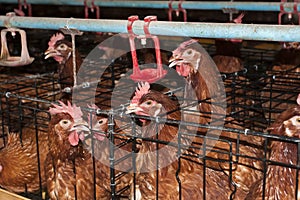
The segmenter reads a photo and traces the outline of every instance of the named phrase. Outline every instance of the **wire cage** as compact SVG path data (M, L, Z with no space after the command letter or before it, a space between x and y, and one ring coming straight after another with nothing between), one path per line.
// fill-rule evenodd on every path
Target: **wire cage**
M143 116L127 115L125 111L137 85L125 75L132 70L130 60L121 58L113 62L105 60L88 60L83 63L87 70L81 73L90 78L80 80L77 86L70 90L75 96L74 103L80 105L87 121L95 117L107 120L108 128L100 133L107 143L100 148L105 149L106 157L99 161L97 157L98 150L96 138L92 137L100 131L91 126L91 135L84 145L95 156L93 174L100 170L97 165L101 165L107 174L109 191L113 199L135 198L137 186L141 186L143 178L138 171L140 158L138 152L143 142L154 144L157 149L166 146L170 147L170 157L177 158L170 163L177 166L177 170L172 172L170 181L174 179L178 187L179 197L186 186L182 177L185 172L181 165L185 161L194 163L201 168L202 176L201 182L204 200L207 196L208 185L205 184L209 178L210 170L216 170L216 173L222 172L231 191L229 195L233 199L237 194L238 184L234 178L236 167L243 162L260 164L262 169L253 169L262 175L262 184L266 185L265 180L269 164L298 171L300 166L295 164L285 163L269 159L269 142L274 140L286 143L293 143L300 150L299 140L270 134L264 130L288 107L294 105L300 90L299 67L295 66L283 71L275 67L270 67L267 71L265 65L269 60L270 52L263 54L264 50L244 49L243 57L248 61L244 70L233 73L222 74L222 79L225 87L227 104L231 111L227 114L224 127L215 126L210 124L200 124L166 119L166 115L155 118ZM15 132L20 133L20 140L25 131L32 131L38 144L40 136L48 131L48 124L50 120L49 106L59 100L62 90L58 81L56 73L45 73L45 74L21 76L1 74L1 109L0 113L1 125L0 144L3 149L7 143L8 132ZM178 130L177 137L173 142L161 140L158 136L149 138L143 135L141 128L137 122L141 119L151 120L155 125L153 131L161 125L176 127ZM180 103L184 101L183 96L183 87L178 87L181 80L176 76L168 76L160 82L165 86L160 88L160 83L152 86ZM152 183L154 198L159 198L163 183L159 172L162 162L160 155L155 155L154 167L155 175ZM22 195L34 199L46 199L47 195L44 186L44 176L39 174L39 190L35 192L29 191L30 185L25 185ZM213 134L208 135L196 134L186 127L192 127L205 132L209 129ZM260 152L258 156L241 150L250 146ZM222 130L228 134L218 137L214 132ZM95 102L99 108L92 108L88 106ZM37 168L41 168L39 155ZM104 71L102 75L95 73L100 70ZM257 58L258 53L260 55L258 60L253 61L253 57ZM37 146L37 156L41 148ZM199 101L190 102L193 106ZM247 141L247 137L251 138L251 142ZM209 99L203 101L210 103ZM124 180L129 180L124 184Z

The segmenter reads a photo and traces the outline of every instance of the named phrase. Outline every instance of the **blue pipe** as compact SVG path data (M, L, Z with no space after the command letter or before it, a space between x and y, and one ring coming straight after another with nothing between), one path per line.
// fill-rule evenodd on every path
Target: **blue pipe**
M234 38L249 40L278 41L284 41L288 42L295 41L300 41L300 26L296 25L278 25L244 24L218 23L181 22L154 21L150 23L149 29L151 33L155 35L178 36L208 38L225 38L229 39ZM4 27L9 25L9 26L21 28L44 29L50 29L57 30L64 27L68 24L68 27L77 29L81 31L104 32L123 33L127 33L127 20L84 19L64 18L29 17L20 17L16 16L10 18L6 16L0 16L0 26ZM144 35L143 28L144 23L142 20L134 21L133 28L133 32L140 35Z
M280 11L280 7L281 3L279 2L224 2L195 1L185 1L181 4L184 9L207 10L221 10L225 8L231 8L239 10L248 11ZM143 8L164 9L168 9L168 1L136 1L138 0L132 1L111 1L95 0L95 5L103 7L116 7L139 8ZM81 6L85 5L83 0L27 0L26 2L29 4L54 5L60 5ZM284 10L288 12L292 12L293 10L294 3L284 3ZM16 4L19 2L16 0L0 0L0 3L5 3ZM179 1L174 1L172 4L173 8L178 8ZM300 4L297 5L298 10L300 10Z

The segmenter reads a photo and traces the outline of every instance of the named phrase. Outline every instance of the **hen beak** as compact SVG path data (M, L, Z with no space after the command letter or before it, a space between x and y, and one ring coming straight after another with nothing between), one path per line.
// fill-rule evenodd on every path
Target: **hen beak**
M90 132L90 129L87 127L89 127L87 122L82 119L81 120L75 121L75 122L72 128L71 127L71 131L75 131L79 133L80 132Z
M44 52L45 56L45 59L49 59L48 58L60 55L60 54L57 50L53 49L48 49Z
M139 108L137 104L131 104L127 107L127 111L124 113L128 114L135 113L138 111L143 111L140 107Z
M183 60L178 57L171 57L169 60L169 64L170 62L169 67L170 68L171 68L175 66L179 65L184 62L183 61Z

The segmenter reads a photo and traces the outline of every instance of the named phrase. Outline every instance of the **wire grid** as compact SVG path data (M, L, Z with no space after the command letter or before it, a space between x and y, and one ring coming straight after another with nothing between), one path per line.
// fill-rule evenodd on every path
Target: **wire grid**
M299 146L299 140L271 135L260 132L276 119L277 115L291 105L295 105L295 100L299 92L299 67L297 66L283 73L275 68L262 74L257 72L260 66L252 66L243 71L231 74L223 74L222 77L225 84L229 112L228 116L236 120L241 129L216 127L205 124L198 124L169 121L164 119L148 118L159 123L169 123L176 126L182 125L194 126L198 128L214 130L226 130L234 134L235 138L216 138L203 135L195 135L185 130L178 133L181 138L195 137L197 142L187 146L179 142L168 144L178 149L181 153L177 162L180 167L180 160L185 159L202 165L204 169L222 164L228 167L228 183L232 183L231 176L235 164L239 163L239 158L247 158L253 161L260 160L266 167L269 162L274 164L299 170L299 166L290 165L286 163L278 163L267 159L267 142L261 147L264 151L263 156L259 158L240 153L239 149L243 142L240 138L245 134L254 136L267 141L274 139L286 142L291 142ZM23 77L8 77L4 75L1 83L1 129L2 147L6 144L5 137L8 131L22 132L25 127L33 129L36 135L41 131L46 133L49 120L48 108L55 100L59 99L61 90L57 81L57 75L52 73L37 75L30 75ZM87 73L90 80L83 80L80 85L72 91L78 90L81 98L77 99L78 103L95 101L101 109L96 112L84 107L82 108L93 115L101 113L117 122L118 127L111 127L111 134L106 134L109 139L114 142L116 138L126 135L126 139L116 145L118 147L129 145L133 152L137 149L141 140L166 145L166 141L161 141L156 139L142 138L139 126L130 119L134 118L125 114L125 108L129 101L128 94L133 94L136 84L128 78L119 79L128 72L128 66L117 64L105 68L104 72L99 82L99 75L95 75L94 70L100 70L92 68L96 64L92 62ZM112 159L111 166L121 166L128 162L132 164L126 172L110 171L112 193L117 197L127 197L130 192L132 184L121 188L117 186L118 180L134 171L136 167L135 155L129 152L127 156L115 158L112 150L108 156ZM163 85L171 88L170 96L175 95L179 102L183 101L183 88L177 88L177 79L166 80ZM211 150L222 156L218 158L206 156L202 157L210 146L206 146L208 140L214 140L220 142L224 148ZM40 190L39 194L29 194L25 192L24 196L36 199L42 199L43 194ZM97 85L96 91L86 92L93 84ZM157 175L156 180L156 192L159 185L159 178ZM116 105L110 114L106 110L112 108L111 104ZM113 103L109 100L115 92ZM133 116L135 119L148 117ZM225 123L236 123L230 120ZM137 177L133 173L134 181ZM102 63L101 68L106 64ZM199 102L190 102L196 104ZM176 176L180 176L180 172Z

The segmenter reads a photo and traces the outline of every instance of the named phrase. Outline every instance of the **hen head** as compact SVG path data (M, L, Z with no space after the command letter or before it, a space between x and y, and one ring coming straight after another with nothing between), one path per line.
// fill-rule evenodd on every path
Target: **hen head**
M54 135L51 137L55 138L55 141L59 144L65 146L70 146L70 145L74 146L78 145L79 141L82 137L83 136L82 132L90 130L87 128L88 124L83 120L82 115L83 115L81 109L75 105L72 106L70 102L69 101L67 105L60 101L60 105L53 104L53 107L50 108L49 111L51 115L51 120L49 125L50 131Z
M177 106L178 106L177 102L176 102L172 100L167 96L160 92L150 90L150 86L149 83L145 82L146 83L140 83L136 89L135 94L131 101L130 105L127 108L126 114L132 113L136 113L134 114L152 117L162 116L168 114L167 118L172 118L170 112L178 109ZM142 119L139 120L144 123L148 120Z
M56 33L51 37L49 42L48 43L48 48L45 52L45 59L52 57L58 62L61 64L64 64L70 57L72 53L72 43L66 40L65 39L64 35L61 33Z
M172 56L169 61L169 66L170 68L176 66L176 70L179 75L186 77L191 73L195 73L198 71L202 57L200 52L195 46L195 44L198 44L197 41L192 39L192 40L187 41L182 43L175 51L174 49Z
M88 123L89 127L92 131L93 135L94 138L100 141L102 141L105 139L107 131L108 131L108 120L107 116L101 115L99 115L88 113ZM88 107L96 110L100 108L95 105L96 104L90 105Z
M294 116L291 118L283 122L285 130L287 136L292 137L299 137L300 139L300 113L297 114L299 115Z
M283 49L284 49L299 50L300 48L300 43L298 42L284 42L283 45Z
M291 137L299 137L300 139L300 95L299 93L297 101L298 105L287 110L280 114L280 115L274 123L268 128L272 133L286 136Z

